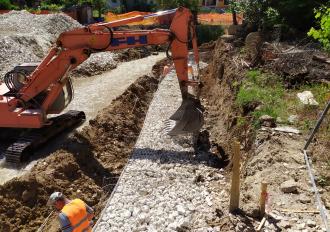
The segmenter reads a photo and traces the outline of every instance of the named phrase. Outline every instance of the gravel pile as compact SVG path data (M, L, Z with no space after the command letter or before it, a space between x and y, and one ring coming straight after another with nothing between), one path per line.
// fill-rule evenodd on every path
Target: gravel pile
M39 62L47 53L50 47L56 40L60 33L83 26L70 17L64 14L35 15L25 11L12 11L8 13L0 15L0 79L2 79L5 74L17 65L26 62ZM81 73L87 73L87 75L97 74L100 71L115 68L117 63L113 61L114 55L107 53L103 54L93 55L84 66L78 68L79 70L77 76Z
M164 123L180 104L181 98L175 73L171 72L162 82L151 104L141 133L137 142L132 156L128 163L114 192L95 227L95 231L219 231L208 224L216 215L216 204L215 199L222 195L222 198L226 198L226 193L221 188L226 185L224 177L221 169L213 168L208 165L208 158L200 154L194 155L191 136L178 137L174 139L167 136L164 130Z

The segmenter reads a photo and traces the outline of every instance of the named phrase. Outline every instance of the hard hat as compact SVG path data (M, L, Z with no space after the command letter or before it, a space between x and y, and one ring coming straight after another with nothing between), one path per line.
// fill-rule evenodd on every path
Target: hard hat
M60 200L64 200L65 198L65 196L60 192L55 192L51 194L47 203L47 205L49 205L50 206L55 204L56 202L56 201Z

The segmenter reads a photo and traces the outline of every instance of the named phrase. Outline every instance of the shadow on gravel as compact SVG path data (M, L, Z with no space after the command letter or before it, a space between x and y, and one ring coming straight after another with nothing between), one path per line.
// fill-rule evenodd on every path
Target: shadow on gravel
M228 163L214 154L210 152L202 151L188 152L184 152L169 150L156 150L148 148L135 148L133 151L133 156L130 158L133 160L142 160L147 159L160 164L173 164L171 163L193 165L203 164L210 167L217 168L225 168Z

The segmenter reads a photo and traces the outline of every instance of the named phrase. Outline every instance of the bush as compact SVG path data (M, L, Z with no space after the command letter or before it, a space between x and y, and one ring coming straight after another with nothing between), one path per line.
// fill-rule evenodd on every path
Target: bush
M318 40L324 47L326 50L330 52L330 8L324 7L321 8L315 11L315 18L317 21L318 26L319 24L319 28L318 30L312 27L308 33L308 35L313 37L313 38Z
M45 2L41 2L40 9L41 10L47 10L51 11L56 12L62 11L60 10L64 7L61 5L52 4L48 4Z
M0 0L0 9L3 10L8 10L12 9L12 5L9 0Z
M222 26L220 25L197 25L196 28L197 37L199 45L200 44L205 43L213 40L217 40L224 32L224 30Z

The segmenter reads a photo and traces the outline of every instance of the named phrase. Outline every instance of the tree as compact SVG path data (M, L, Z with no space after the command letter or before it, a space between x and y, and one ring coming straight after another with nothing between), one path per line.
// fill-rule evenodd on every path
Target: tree
M9 10L13 7L12 6L9 0L0 0L0 9L3 10Z
M105 0L92 0L92 3L91 1L93 8L95 8L98 12L98 17L101 18L102 14L102 13L105 9L107 4L107 1Z
M315 29L313 26L308 33L308 35L313 37L313 38L318 40L324 47L327 51L330 51L330 7L326 7L324 6L314 11L316 12L315 13L315 18L319 27L319 29Z
M237 12L239 11L240 7L240 2L238 1L232 0L229 2L229 6L231 13L232 11L233 24L236 25L238 24L237 19Z
M327 4L329 0L269 0L269 5L278 11L284 22L286 24L291 27L295 28L301 31L306 31L313 26L315 22L314 17L314 9L319 7L323 4Z
M157 0L157 2L160 8L163 9L171 9L176 8L180 6L186 7L193 11L197 12L199 7L199 0Z

